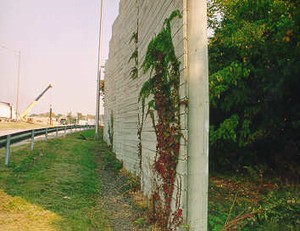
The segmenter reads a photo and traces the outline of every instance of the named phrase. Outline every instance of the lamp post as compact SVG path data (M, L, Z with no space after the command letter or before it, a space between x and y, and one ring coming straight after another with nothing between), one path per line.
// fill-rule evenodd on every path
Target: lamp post
M99 139L99 121L100 103L100 89L101 71L101 57L102 39L102 32L103 28L102 24L103 18L103 4L104 0L101 0L100 15L100 23L99 38L98 57L98 66L97 79L97 83L96 102L96 116L95 120L96 124L95 131L95 139Z
M16 105L16 113L18 116L19 112L19 96L20 80L20 73L21 57L21 51L18 51L18 67L17 82L17 90Z
M14 53L18 55L17 70L17 87L16 104L16 114L18 115L19 110L19 96L20 80L20 73L21 57L21 51L19 50L12 49L2 45L0 45L1 48ZM18 117L17 115L17 119Z

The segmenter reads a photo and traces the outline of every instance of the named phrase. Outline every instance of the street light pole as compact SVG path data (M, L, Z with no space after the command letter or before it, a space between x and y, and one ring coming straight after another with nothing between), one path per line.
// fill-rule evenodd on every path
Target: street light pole
M18 51L18 65L17 69L18 67L17 82L17 91L16 106L16 113L18 117L19 111L19 96L20 80L20 73L21 57L21 51Z
M101 0L100 17L100 23L99 38L98 57L98 66L97 79L97 83L96 102L96 120L95 135L95 139L99 139L99 121L100 103L100 89L101 71L101 57L102 39L102 34L103 28L102 24L103 18L103 4L104 0Z
M21 51L19 50L12 49L2 45L0 45L1 48L14 53L18 54L17 72L17 88L16 105L16 111L17 117L18 119L19 103L19 96L20 80L20 74L21 58Z

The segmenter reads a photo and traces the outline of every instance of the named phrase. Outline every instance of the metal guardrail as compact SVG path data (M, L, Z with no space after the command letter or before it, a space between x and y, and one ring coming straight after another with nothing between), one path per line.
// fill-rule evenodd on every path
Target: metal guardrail
M10 145L21 142L26 140L31 139L31 150L35 149L34 148L35 137L45 135L45 140L48 141L48 134L56 132L56 137L60 131L64 131L64 134L66 134L67 130L71 130L72 133L74 131L72 130L83 129L92 129L96 127L93 125L67 125L65 126L49 127L37 129L23 131L10 134L6 135L0 136L0 148L6 148L5 157L5 164L7 167L9 163L10 151Z

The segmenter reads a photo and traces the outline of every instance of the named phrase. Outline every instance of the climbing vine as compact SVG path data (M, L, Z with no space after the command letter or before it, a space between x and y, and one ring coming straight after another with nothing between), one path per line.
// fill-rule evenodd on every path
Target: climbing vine
M148 102L147 114L151 116L153 125L156 135L157 140L156 151L156 156L154 161L153 168L155 175L155 188L152 196L153 206L153 218L162 225L165 229L170 230L180 226L183 221L182 211L179 207L179 205L176 201L176 210L172 212L171 204L174 191L177 165L178 161L181 135L180 122L180 101L179 95L180 73L179 67L180 63L175 55L175 51L172 39L171 28L171 21L177 17L181 17L180 11L176 10L165 20L162 30L150 41L142 66L144 73L150 72L150 77L143 85L140 92L139 100L142 104L142 111L144 111L146 99ZM132 78L136 77L133 73Z
M132 35L129 43L133 43L134 45L134 50L131 55L128 62L130 62L134 61L134 64L130 72L130 78L133 80L137 79L139 75L138 76L139 70L139 57L138 46L138 42L139 36L138 38L139 24L139 7L137 7L137 13L136 30ZM142 168L142 144L141 139L142 131L144 120L144 107L142 107L142 111L141 116L138 112L138 120L137 129L138 143L137 148L138 146L138 152L139 164L140 174L141 176Z
M130 74L131 79L135 80L136 79L138 78L138 70L139 66L138 57L138 27L136 32L133 32L132 36L130 40L130 44L131 43L133 42L135 47L134 46L134 50L131 55L128 62L132 61L132 60L134 61L134 65L131 69Z
M113 148L113 144L114 130L114 122L113 111L111 111L109 123L108 128L108 133L110 145L111 148Z

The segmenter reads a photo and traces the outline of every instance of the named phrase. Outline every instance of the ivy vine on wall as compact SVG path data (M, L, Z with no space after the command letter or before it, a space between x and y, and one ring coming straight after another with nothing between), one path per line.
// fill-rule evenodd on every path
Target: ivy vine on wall
M175 186L176 170L178 161L181 135L180 122L180 99L179 95L180 73L180 63L175 54L171 31L171 21L177 17L181 17L180 10L172 11L170 16L165 21L162 29L149 43L145 57L141 67L145 73L150 72L149 78L142 86L139 97L139 101L142 105L142 119L144 116L145 102L148 101L146 115L151 115L154 130L155 130L157 142L156 147L156 154L153 166L155 181L155 188L152 195L153 207L153 218L157 222L166 230L172 230L182 224L183 220L182 210L179 207L179 203L176 202L176 207L174 212L171 205ZM135 50L132 54L130 60L135 60L135 65L132 69L130 78L134 79L138 77L138 46ZM134 33L133 38L137 45L138 39L138 33ZM138 131L139 139L141 138L141 131Z
M114 129L114 120L113 111L111 111L110 118L108 126L108 133L110 145L108 145L112 148L110 149L113 149L113 145Z
M128 62L130 62L134 61L134 64L131 69L130 73L130 77L133 81L139 77L139 57L138 44L139 36L138 38L139 26L139 7L137 7L137 13L136 30L132 35L129 43L133 43L134 45L134 50L131 55ZM140 176L142 172L142 145L141 138L144 121L144 107L142 107L142 111L141 116L139 113L138 116L137 132L138 140L138 146L137 144L138 150L139 166ZM143 100L143 104L144 106L144 102Z

